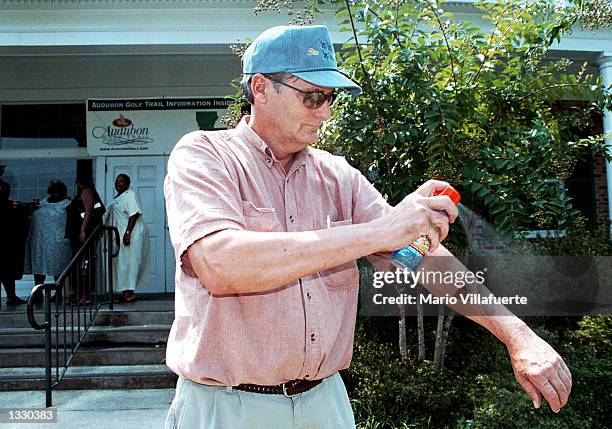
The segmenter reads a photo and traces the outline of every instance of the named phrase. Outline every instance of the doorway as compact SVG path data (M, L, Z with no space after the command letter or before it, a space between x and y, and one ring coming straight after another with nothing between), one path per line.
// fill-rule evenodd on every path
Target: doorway
M106 157L106 176L105 185L106 203L108 204L116 193L114 189L114 182L117 175L121 173L129 175L131 179L131 189L138 195L143 213L142 218L148 229L150 239L151 251L150 255L151 277L151 287L136 292L143 293L161 293L174 291L174 259L167 228L163 183L166 172L166 156L160 155L158 156L119 157ZM171 255L167 255L169 249Z

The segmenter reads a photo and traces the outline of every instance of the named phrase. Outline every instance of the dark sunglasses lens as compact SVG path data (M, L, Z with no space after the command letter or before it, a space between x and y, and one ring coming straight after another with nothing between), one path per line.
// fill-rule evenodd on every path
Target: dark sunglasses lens
M318 109L323 104L323 100L321 97L322 93L318 92L312 92L310 93L305 95L304 98L304 106L305 106L310 109Z
M305 95L304 94L303 102L304 106L310 109L315 109L319 107L320 107L320 103L317 107L317 105L319 101L317 95L319 93L309 93Z
M335 94L326 95L325 93L321 92L308 93L310 94L305 95L303 102L306 107L312 109L317 109L321 107L328 99L330 107L333 103L335 98Z

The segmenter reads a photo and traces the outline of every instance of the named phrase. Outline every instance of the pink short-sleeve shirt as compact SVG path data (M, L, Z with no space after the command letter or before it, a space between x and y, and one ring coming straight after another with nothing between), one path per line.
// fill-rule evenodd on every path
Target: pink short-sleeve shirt
M209 234L226 229L285 232L309 231L326 228L335 226L367 222L384 214L390 207L369 182L343 158L310 147L298 153L289 171L285 171L266 144L248 125L249 117L245 117L236 129L208 132L197 131L187 134L176 144L168 163L168 172L164 185L169 228L177 263L175 279L175 317L168 340L166 364L176 373L197 383L234 386L243 383L275 385L296 379L320 379L348 367L351 359L357 306L359 276L355 261L321 272L312 273L272 292L226 296L212 295L206 287L206 279L196 278L186 253L190 245ZM234 264L241 264L241 255L236 254Z

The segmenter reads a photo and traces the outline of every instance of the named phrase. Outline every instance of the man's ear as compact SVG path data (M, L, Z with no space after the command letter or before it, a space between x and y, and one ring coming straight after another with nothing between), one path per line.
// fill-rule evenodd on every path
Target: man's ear
M253 95L254 101L260 104L265 104L267 100L267 93L270 81L261 74L255 74L251 79L251 90Z

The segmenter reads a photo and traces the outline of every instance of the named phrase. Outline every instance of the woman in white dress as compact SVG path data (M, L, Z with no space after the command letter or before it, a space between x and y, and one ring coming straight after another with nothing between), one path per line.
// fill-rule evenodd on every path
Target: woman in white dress
M106 224L117 228L122 238L122 243L117 257L113 261L113 287L115 292L122 292L120 302L131 302L135 300L134 289L146 287L150 284L150 247L148 231L142 217L142 210L136 193L129 189L131 181L129 176L125 174L119 174L115 181L115 187L117 194L108 206Z

